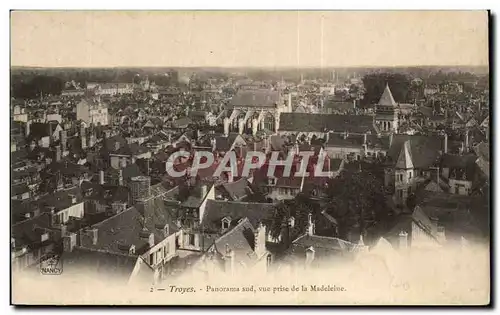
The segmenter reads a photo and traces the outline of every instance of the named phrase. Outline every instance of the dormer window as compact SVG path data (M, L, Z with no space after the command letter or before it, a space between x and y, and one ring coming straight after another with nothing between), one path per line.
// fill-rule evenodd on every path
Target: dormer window
M229 229L231 221L231 219L228 215L228 217L224 217L222 220L222 229L227 230L225 229Z
M268 180L268 185L272 185L272 186L276 185L276 178L274 177L269 177Z
M131 245L131 247L129 249L129 253L130 255L134 255L135 253L135 245Z

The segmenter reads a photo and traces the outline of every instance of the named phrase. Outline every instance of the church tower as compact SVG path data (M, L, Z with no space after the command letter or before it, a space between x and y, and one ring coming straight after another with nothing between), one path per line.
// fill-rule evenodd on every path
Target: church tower
M387 83L384 91L375 109L375 123L379 129L381 133L397 132L398 128L398 105L395 101L392 94L388 84Z
M395 179L395 185L396 203L401 205L405 204L407 198L412 192L414 184L414 166L411 153L410 139L404 142L396 162L395 167L394 173Z

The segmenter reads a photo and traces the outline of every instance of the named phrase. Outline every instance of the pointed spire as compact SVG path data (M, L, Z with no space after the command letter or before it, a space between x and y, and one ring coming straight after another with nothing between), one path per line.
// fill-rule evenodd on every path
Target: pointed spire
M406 140L403 145L400 152L398 159L397 158L396 168L403 169L410 169L414 167L413 165L412 156L411 158L410 140Z
M388 83L387 83L383 93L378 103L378 105L385 106L397 106L397 104L394 99L390 89Z

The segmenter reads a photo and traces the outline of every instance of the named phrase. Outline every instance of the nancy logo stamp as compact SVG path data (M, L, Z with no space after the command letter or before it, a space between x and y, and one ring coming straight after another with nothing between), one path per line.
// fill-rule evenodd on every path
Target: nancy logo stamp
M62 261L60 255L52 253L51 253L49 254L48 254L41 260L40 265L40 271L42 275L58 275L62 274L63 270L63 266Z

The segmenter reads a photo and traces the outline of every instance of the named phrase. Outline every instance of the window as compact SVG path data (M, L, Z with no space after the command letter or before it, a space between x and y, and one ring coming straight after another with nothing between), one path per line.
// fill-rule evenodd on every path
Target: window
M189 245L190 245L194 246L195 244L195 235L193 234L189 234Z
M272 258L271 255L267 255L266 260L268 268L270 266L272 262Z
M412 172L407 173L410 175L408 175L410 180L412 177Z
M222 229L228 229L230 225L231 219L227 217L226 217L222 219Z
M150 265L154 265L154 253L151 253L150 256L149 262L150 260Z

